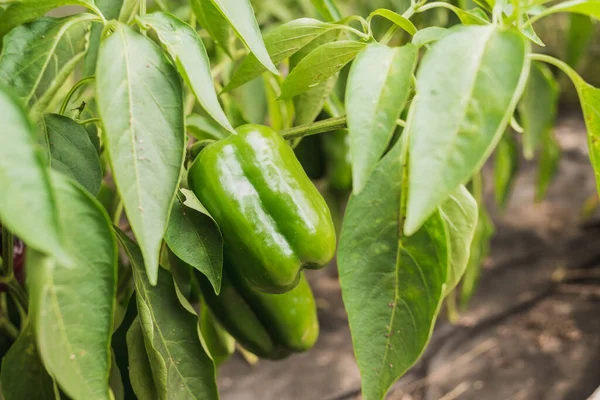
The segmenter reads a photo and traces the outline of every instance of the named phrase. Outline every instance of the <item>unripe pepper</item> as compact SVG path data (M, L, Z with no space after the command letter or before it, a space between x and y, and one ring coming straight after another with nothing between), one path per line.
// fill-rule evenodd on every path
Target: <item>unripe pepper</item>
M294 352L301 352L310 349L318 338L319 328L314 297L307 281L302 272L298 285L293 289L283 294L270 294L254 290L248 285L246 281L228 273L235 270L226 262L224 266L224 270L220 294L217 296L207 279L198 275L203 298L213 314L225 329L245 348L259 357L270 359L280 359Z
M257 125L245 125L237 129L237 133L210 145L201 151L188 172L189 186L219 225L225 242L224 252L228 255L241 278L246 280L252 288L269 293L283 293L297 286L302 268L319 268L325 265L333 258L335 251L335 231L330 212L325 201L308 177L285 140L269 127Z

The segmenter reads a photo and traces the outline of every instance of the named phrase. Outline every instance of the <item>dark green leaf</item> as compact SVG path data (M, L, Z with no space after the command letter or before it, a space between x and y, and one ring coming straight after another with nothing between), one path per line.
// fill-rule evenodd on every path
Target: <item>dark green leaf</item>
M538 62L532 62L529 77L525 90L518 106L518 109L523 130L523 152L526 159L532 159L536 150L541 142L548 134L553 127L556 119L557 109L559 97L559 88L555 78L551 71L545 64Z
M201 344L197 327L197 316L192 314L182 307L177 296L172 277L167 271L161 268L158 274L158 284L153 287L147 279L140 251L136 244L121 232L117 232L119 239L127 252L133 267L139 316L142 327L145 346L150 363L159 398L204 399L218 398L216 383L216 372L212 361Z
M27 257L28 287L30 295L30 312L40 354L48 370L66 394L75 399L109 399L110 341L112 333L116 279L117 250L109 219L99 203L80 186L57 172L52 172L52 182L57 191L61 225L67 239L67 248L73 263L67 267L40 253L28 250Z
M121 372L116 362L115 354L113 349L111 352L111 366L110 371L109 384L110 388L115 400L125 400L125 397L123 381L121 376Z
M129 373L131 384L136 395L139 399L150 400L158 400L159 398L157 389L153 379L151 366L145 346L143 333L139 317L135 318L127 333L127 344L129 364Z
M368 45L357 57L352 65L348 79L346 90L346 105L352 157L353 183L353 190L355 194L359 193L365 185L376 164L388 147L396 126L396 121L404 107L409 94L411 78L416 64L417 56L417 49L411 44L393 48L378 43Z
M358 54L366 45L365 43L352 41L340 41L325 44L319 47L302 59L296 67L291 72L284 81L282 87L281 98L290 98L308 90L316 86L320 83L326 80L340 70Z
M193 28L172 15L162 12L156 12L145 16L138 20L144 25L155 30L160 40L164 45L172 58L180 74L192 91L202 107L216 121L228 131L234 132L233 128L227 118L219 103L211 74L210 63L206 50L200 38Z
M569 14L569 26L565 43L565 62L572 67L576 69L580 60L581 60L593 39L596 27L594 21L588 16L577 14Z
M170 249L179 258L204 274L212 284L216 294L220 292L223 257L223 241L217 225L191 191L182 189L183 195L178 194L174 202L165 236L165 240Z
M553 135L549 133L542 143L538 161L538 172L536 186L535 200L539 202L544 198L552 180L558 171L561 154L561 150L559 145Z
M91 14L79 14L71 17L59 19L45 17L26 25L20 26L4 38L5 45L0 60L0 83L11 87L22 101L30 106L34 120L43 113L53 97L77 64L84 56L87 50L91 21L97 17Z
M362 395L365 400L378 400L383 398L391 384L416 362L429 340L443 297L448 268L447 239L443 221L438 213L433 214L422 227L412 237L400 237L399 214L402 182L401 141L381 160L364 189L359 195L352 195L348 204L338 252L338 262L343 298L348 315L355 353L362 379Z
M80 125L71 119L61 115L55 114L48 114L43 117L43 126L49 145L51 157L51 167L73 178L90 192L94 196L98 195L102 179L102 171L99 156L84 127Z
M103 27L101 24L92 24L89 42L89 49L84 58L84 76L90 76L95 74L100 38ZM105 17L108 20L113 20L118 19L124 0L95 0L95 4Z
M210 0L190 0L192 9L202 28L206 30L214 41L225 50L227 54L231 55L231 40L233 37L233 31L230 25L221 13L213 4Z
M234 353L235 349L235 340L220 324L205 303L202 304L200 319L200 328L203 339L212 359L217 367Z
M123 265L120 261L118 264L118 275L116 293L116 299L113 329L115 331L120 327L124 320L134 291L134 285L131 268L129 265Z
M45 400L52 400L60 398L55 390L54 382L46 370L39 356L31 323L27 324L11 347L7 354L3 357L0 378L2 390L2 398L6 400L22 400L26 399Z
M387 9L377 9L370 14L367 20L370 22L373 17L378 16L385 18L393 23L411 35L414 35L417 31L417 29L412 22L408 19L399 14Z
M517 143L511 133L507 132L503 136L498 145L495 153L494 164L494 191L496 203L502 208L506 208L510 195L519 167L519 152Z
M412 44L418 48L419 48L427 44L430 44L439 40L447 35L452 32L446 28L436 27L427 27L416 32L412 39Z
M529 69L529 45L517 32L492 26L469 26L459 28L433 45L422 61L417 77L416 93L409 115L406 129L410 135L409 180L407 212L404 230L409 235L416 231L432 212L461 184L469 180L472 174L480 168L494 148L508 124L525 85Z
M185 135L183 111L183 97L181 83L176 71L161 51L152 41L123 24L118 24L114 33L104 40L99 51L97 78L97 90L98 110L103 123L103 141L107 151L115 181L122 198L127 216L142 250L150 282L155 284L157 277L159 251L181 173L185 149Z

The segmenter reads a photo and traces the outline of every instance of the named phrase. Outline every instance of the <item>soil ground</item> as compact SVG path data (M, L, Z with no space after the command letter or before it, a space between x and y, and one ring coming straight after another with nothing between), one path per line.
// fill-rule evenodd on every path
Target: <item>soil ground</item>
M534 204L535 162L521 162L521 171L507 209L502 213L489 204L496 226L491 255L485 264L480 285L467 311L463 312L457 324L450 324L442 313L431 342L421 361L406 375L393 386L387 398L401 400L509 400L586 400L600 384L600 238L600 220L581 218L581 208L595 192L594 176L588 159L584 125L579 115L565 115L555 130L563 150L559 174L550 189L546 201ZM222 400L335 400L360 398L360 376L354 358L346 317L334 264L323 270L309 272L319 307L321 335L313 350L278 362L261 361L251 366L238 353L221 368L219 382Z

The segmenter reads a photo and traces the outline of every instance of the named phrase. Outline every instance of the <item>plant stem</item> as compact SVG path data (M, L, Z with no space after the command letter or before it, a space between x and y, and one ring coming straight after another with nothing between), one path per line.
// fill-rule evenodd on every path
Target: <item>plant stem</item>
M2 330L9 336L13 339L16 339L19 335L19 331L13 323L6 317L0 317L0 329Z
M59 113L60 115L64 115L65 112L72 97L77 90L81 87L86 84L90 81L95 80L95 76L93 75L82 79L73 86L67 94L60 108Z
M381 44L388 44L394 35L400 28L397 24L393 24L388 30L380 41ZM423 2L420 2L416 4L412 4L402 15L403 18L409 19L413 16L416 10Z
M8 283L9 292L17 304L24 310L28 310L28 297L25 291L15 279L14 279Z
M146 0L140 0L139 7L139 15L140 17L144 17L146 14Z
M12 279L13 274L14 262L13 257L14 237L12 233L6 226L2 226L2 272L3 278L7 278Z
M92 123L96 123L101 121L100 118L91 118L86 120L76 121L81 125L86 125Z
M280 131L280 135L287 140L308 136L328 132L335 131L341 129L346 128L347 124L346 116L342 116L328 119L287 129Z

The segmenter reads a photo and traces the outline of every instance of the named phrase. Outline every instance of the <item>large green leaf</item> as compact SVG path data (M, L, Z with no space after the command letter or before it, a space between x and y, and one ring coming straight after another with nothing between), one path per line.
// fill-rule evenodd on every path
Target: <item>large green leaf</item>
M179 258L205 275L212 284L216 294L220 292L223 257L223 241L218 226L191 191L182 189L183 195L178 194L174 203L165 237L167 244L172 252Z
M338 252L338 262L343 298L348 315L355 353L362 379L362 395L365 400L378 400L383 398L391 384L412 366L420 356L429 340L443 297L448 268L447 239L443 221L438 213L433 214L422 227L412 237L400 237L399 214L402 183L401 141L395 146L380 162L362 192L357 195L352 195L348 204Z
M84 75L87 76L94 75L96 68L97 59L100 42L101 34L103 27L101 24L93 24L91 28L89 49L84 59ZM124 0L95 0L95 4L107 20L114 20L118 18L124 2Z
M473 239L477 224L478 218L478 206L476 201L464 185L460 185L458 189L450 195L449 199L439 207L439 212L446 228L449 252L449 268L446 283L446 294L450 293L458 283L465 272L470 255L471 244Z
M28 322L17 339L3 358L0 378L2 390L2 398L6 400L21 400L25 399L48 400L60 399L55 389L54 382L46 370L39 356L32 327Z
M190 88L201 105L211 117L226 129L234 134L234 130L221 107L215 90L210 68L210 62L204 46L196 31L190 26L172 15L162 12L156 12L139 19L142 24L155 30L159 38L173 59L180 74Z
M529 45L518 32L489 25L460 27L434 44L424 58L418 72L415 97L410 111L406 130L410 136L409 182L407 212L404 230L409 235L415 232L427 218L459 185L469 180L472 174L480 168L494 148L508 124L525 85L529 68L528 53Z
M396 122L408 98L412 74L416 65L417 55L416 47L411 44L393 48L378 43L367 46L359 55L353 63L349 75L345 94L347 114L347 120L350 137L352 159L353 181L353 193L359 193L365 185L376 164L384 153L389 144L396 126Z
M283 83L281 97L288 98L298 95L316 86L320 83L325 81L339 71L359 53L366 45L365 43L353 41L338 41L325 44L317 48L301 60L296 67L292 70Z
M260 30L253 11L252 6L249 0L210 0L229 22L241 40L256 57L260 62L264 66L273 73L278 74L278 70L271 59L263 41Z
M510 132L505 132L497 147L494 158L494 193L496 202L501 208L505 208L508 202L515 179L518 172L519 164L519 156L518 145L515 139Z
M559 95L559 89L558 84L551 70L545 64L538 62L532 62L529 77L522 97L518 106L520 121L523 128L523 152L526 159L532 159L536 150L540 144L553 128L556 118Z
M232 28L225 18L210 0L190 0L191 7L201 27L207 31L216 44L220 45L231 57L232 38L234 37Z
M12 2L4 12L0 14L0 39L14 28L27 22L32 21L44 15L49 11L55 8L66 5L77 5L85 7L93 11L99 15L103 15L96 6L93 0L21 0Z
M31 23L18 27L4 38L5 45L0 60L0 83L11 87L22 101L30 106L30 113L35 118L43 113L57 91L87 51L91 20L97 18L91 14L79 14L74 16L60 19L45 17Z
M102 180L102 170L98 154L85 128L68 117L56 114L48 114L43 117L43 129L48 142L51 156L51 167L73 178L90 192L94 196L98 195Z
M0 198L0 219L4 225L19 236L29 247L51 254L64 261L68 258L63 250L55 190L50 181L48 164L43 150L36 142L34 129L19 101L0 85L0 122L2 127L0 131L0 184L3 194Z
M144 338L145 347L149 358L153 376L160 398L179 399L211 399L218 398L216 383L216 372L213 362L202 346L197 327L197 316L189 312L180 304L171 275L161 267L158 274L158 285L152 286L145 275L142 257L137 245L119 231L118 236L129 257L132 264L136 286L136 295L139 316Z
M127 216L142 250L150 282L154 284L157 278L159 250L181 173L185 149L185 136L181 82L175 69L162 52L152 41L123 24L118 24L113 34L104 40L99 51L97 78L97 90L98 110L103 123L103 136L115 181L122 198Z
M266 48L273 62L277 64L290 57L301 50L315 39L328 32L337 31L341 29L341 25L329 24L314 19L306 18L301 18L289 22L279 26L265 35L264 40ZM242 61L224 90L228 91L238 87L261 75L266 69L258 60L254 54L249 54Z
M158 392L153 380L152 371L149 358L145 348L143 332L139 317L137 317L132 323L127 333L127 348L129 367L129 373L131 384L136 395L139 399L150 400L159 400Z
M65 266L35 251L27 251L28 286L30 297L30 312L41 357L48 370L66 394L75 399L109 399L110 344L113 322L117 253L116 243L108 217L98 202L84 188L57 172L52 172L52 183L56 189L62 228L67 239L67 248L73 262L71 266Z

